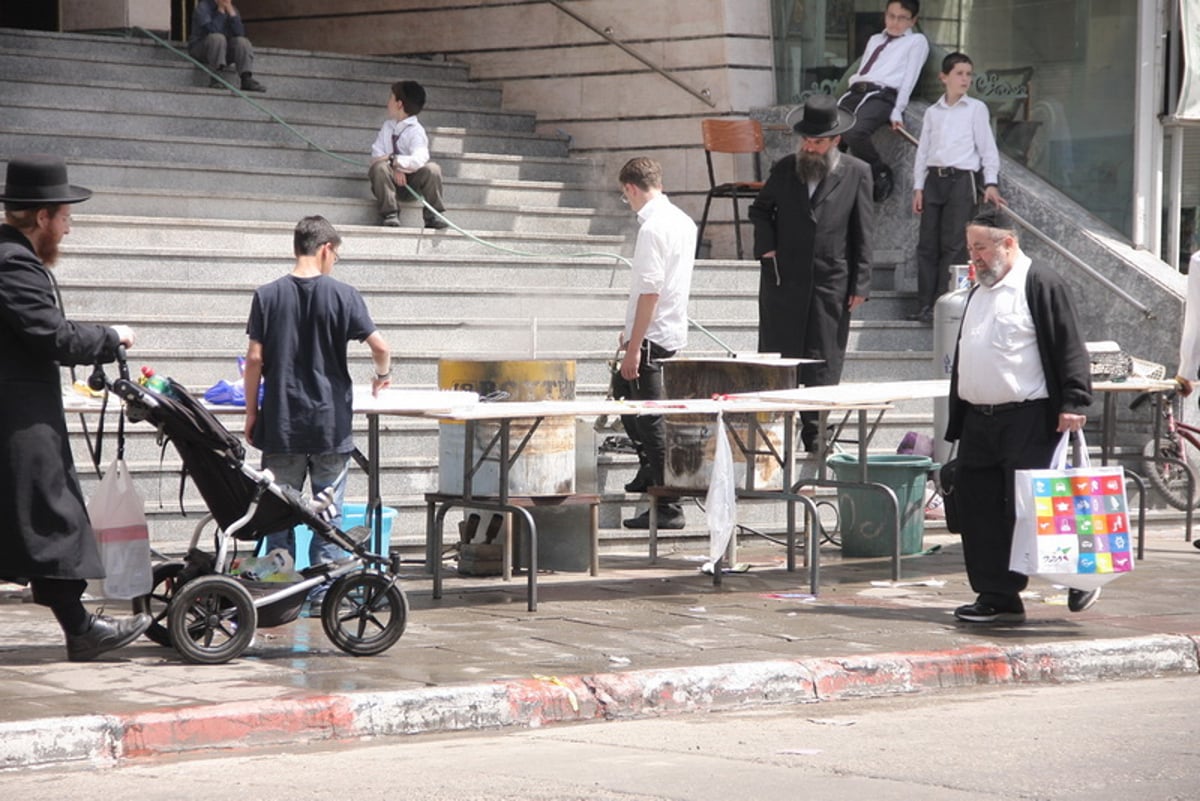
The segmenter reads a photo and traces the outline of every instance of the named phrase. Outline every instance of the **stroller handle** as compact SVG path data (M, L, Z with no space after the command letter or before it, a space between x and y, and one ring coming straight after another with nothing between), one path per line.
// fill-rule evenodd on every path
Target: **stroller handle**
M110 388L104 370L103 363L97 362L87 381L89 388L97 392ZM120 378L128 380L130 376L128 366L125 346L118 343L116 354L116 361Z

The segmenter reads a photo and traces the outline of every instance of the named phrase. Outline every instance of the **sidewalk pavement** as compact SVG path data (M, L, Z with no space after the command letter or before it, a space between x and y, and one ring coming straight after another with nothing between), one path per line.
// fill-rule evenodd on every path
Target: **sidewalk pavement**
M1161 523L1148 532L1146 557L1132 573L1111 583L1091 611L1069 614L1064 591L1034 579L1026 596L1028 622L1016 627L971 626L954 621L952 609L971 600L957 536L927 534L927 553L905 558L902 583L892 586L888 559L844 560L833 546L822 547L822 593L809 597L805 572L785 572L783 547L743 537L739 558L752 564L750 572L729 574L719 589L697 569L704 557L686 553L667 554L651 567L643 554L602 556L600 577L565 573L540 577L540 611L526 612L524 582L448 577L444 599L430 599L430 581L419 566L409 567L406 588L412 606L407 631L391 651L360 659L340 652L325 638L318 618L260 631L246 655L226 665L200 666L184 663L174 651L143 640L91 663L67 663L60 631L48 611L23 601L19 587L0 584L0 769L76 761L109 762L137 757L245 746L615 719L981 686L1200 674L1200 552L1184 541L1179 523Z

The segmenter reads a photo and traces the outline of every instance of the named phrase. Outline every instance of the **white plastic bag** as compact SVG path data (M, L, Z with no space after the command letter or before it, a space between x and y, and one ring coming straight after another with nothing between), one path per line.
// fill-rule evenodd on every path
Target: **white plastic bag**
M727 551L736 522L736 483L732 453L728 440L728 435L722 414L718 413L715 435L716 441L713 467L706 499L706 520L710 534L709 568Z
M1123 470L1120 466L1090 466L1083 432L1063 433L1048 470L1016 470L1014 482L1016 517L1009 569L1031 576L1037 575L1054 583L1085 591L1097 588L1134 568L1134 556ZM1066 467L1071 436L1077 440L1081 463L1074 467Z
M130 599L148 594L152 587L152 571L148 529L144 513L144 502L134 486L127 465L119 458L113 461L88 505L88 513L95 533L106 575L105 579L89 581L88 593L94 596L112 599Z

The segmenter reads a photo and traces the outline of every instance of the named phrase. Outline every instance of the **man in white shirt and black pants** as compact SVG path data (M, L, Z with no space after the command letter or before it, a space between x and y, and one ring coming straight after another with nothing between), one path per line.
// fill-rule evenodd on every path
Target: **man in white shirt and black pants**
M913 30L919 11L919 0L888 0L884 15L885 29L868 40L859 69L849 80L849 90L839 100L839 108L855 115L855 126L843 135L843 148L869 165L872 171L874 201L881 202L891 194L894 184L893 172L884 162L871 140L875 131L887 123L894 130L903 128L903 114L929 53L929 45L925 36Z
M694 221L672 203L662 191L662 167L650 158L639 157L628 161L618 174L622 197L637 214L640 224L632 265L631 288L620 343L625 353L612 381L614 399L657 400L665 397L660 359L670 358L686 344L688 324L687 309L698 232ZM643 492L650 486L663 486L665 477L665 419L656 415L621 417L625 430L637 449L640 465L637 476L624 488L629 492ZM668 498L659 498L657 526L662 529L683 529L685 517L679 504ZM627 529L649 529L649 511L623 522Z
M1026 619L1020 592L1027 584L1027 576L1008 570L1015 517L1014 471L1048 467L1061 432L1080 430L1086 421L1085 411L1092 401L1089 359L1067 287L1053 270L1032 262L1020 249L1013 219L999 206L989 206L967 225L967 246L980 284L970 293L960 332L951 381L947 441L959 441L957 478L954 487L961 516L964 562L977 601L954 610L957 620L974 623L1020 623ZM1072 612L1088 609L1100 592L1069 590L1068 606Z
M982 172L984 201L996 205L1006 204L998 191L999 155L991 130L987 105L966 95L973 79L973 64L967 55L956 51L944 57L939 78L946 88L945 94L926 111L914 163L912 209L921 218L917 251L918 285L918 308L908 319L931 325L935 301L947 289L949 265L965 263L965 226L975 213L979 191L976 177Z

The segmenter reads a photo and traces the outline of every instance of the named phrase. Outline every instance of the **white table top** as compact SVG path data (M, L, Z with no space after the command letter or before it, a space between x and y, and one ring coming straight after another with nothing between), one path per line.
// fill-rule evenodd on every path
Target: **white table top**
M791 401L797 403L814 403L836 408L860 408L865 405L886 405L907 400L947 397L949 392L949 379L848 383L829 386L818 386L740 394L733 397L751 397L764 400Z

